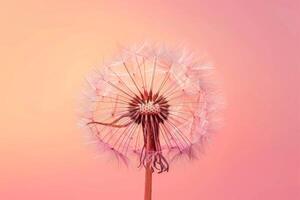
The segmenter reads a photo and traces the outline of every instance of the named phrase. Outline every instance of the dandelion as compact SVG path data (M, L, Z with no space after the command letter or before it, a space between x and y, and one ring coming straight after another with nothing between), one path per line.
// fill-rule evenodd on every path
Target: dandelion
M202 148L203 143L214 130L215 115L218 110L216 104L216 94L210 78L210 74L213 68L208 64L195 60L192 55L182 51L146 45L122 50L119 56L110 63L106 63L98 70L94 71L88 79L89 88L86 92L87 100L84 106L88 109L83 118L86 127L102 149L110 153L120 160L127 164L133 158L137 158L139 167L145 167L145 200L151 200L152 178L153 172L161 173L170 171L170 164L176 159L183 157L191 159L196 158Z

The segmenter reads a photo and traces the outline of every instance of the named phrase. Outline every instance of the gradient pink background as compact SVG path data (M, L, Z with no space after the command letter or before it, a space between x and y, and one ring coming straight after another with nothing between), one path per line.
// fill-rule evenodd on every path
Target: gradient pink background
M213 60L223 83L222 87L227 99L227 109L225 113L225 126L212 140L201 160L172 167L170 172L159 176L154 175L153 200L281 200L285 199L296 200L300 199L300 100L299 96L300 86L300 1L214 1L152 1L147 3L138 1L56 1L2 1L0 11L0 89L1 93L0 140L0 199L11 200L17 199L74 200L86 199L90 200L109 199L143 199L144 171L130 168L119 167L101 158L95 159L94 147L86 145L82 132L77 126L76 106L84 76L98 63L104 58L109 58L119 45L127 45L146 40L161 42L172 45L183 44L200 54L204 52Z

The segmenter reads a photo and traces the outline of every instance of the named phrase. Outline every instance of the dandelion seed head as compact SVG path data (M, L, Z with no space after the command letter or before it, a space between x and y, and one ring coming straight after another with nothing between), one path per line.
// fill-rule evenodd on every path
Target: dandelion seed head
M168 170L172 161L184 156L190 159L196 158L198 153L202 151L205 139L215 130L216 119L221 107L218 93L214 85L214 81L211 77L214 68L208 62L198 61L184 49L183 51L170 49L165 47L145 44L131 48L124 48L119 55L110 62L102 65L87 78L87 87L85 91L86 97L83 105L86 109L82 116L85 126L89 133L104 151L127 163L131 159L137 156L140 165L151 162L152 168L160 173Z

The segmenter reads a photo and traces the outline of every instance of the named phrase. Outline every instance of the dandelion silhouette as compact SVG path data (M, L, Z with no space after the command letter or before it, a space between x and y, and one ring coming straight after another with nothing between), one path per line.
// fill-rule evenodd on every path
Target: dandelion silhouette
M118 58L107 64L103 64L100 70L94 71L88 79L89 86L87 94L88 100L85 104L87 111L84 115L84 123L99 145L106 151L111 153L117 158L125 163L134 157L138 158L137 166L145 168L145 200L151 200L152 178L152 172L162 173L169 171L171 162L179 157L196 158L202 148L203 143L214 129L214 123L216 110L216 94L209 75L213 68L209 65L195 60L191 54L187 54L184 50L175 50L147 45L122 50Z

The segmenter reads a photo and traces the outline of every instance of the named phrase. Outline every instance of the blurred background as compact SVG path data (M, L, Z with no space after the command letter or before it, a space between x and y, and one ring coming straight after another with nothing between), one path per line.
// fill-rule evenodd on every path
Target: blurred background
M171 167L171 172L154 176L153 200L171 200L280 200L284 199L295 200L300 199L300 98L299 91L300 79L300 2L279 0L271 1L215 1L139 1L66 1L18 1L1 1L0 16L0 112L0 198L5 200L26 199L58 199L88 200L111 199L143 199L144 172L135 167L127 168L105 158L98 158L93 146L87 145L83 134L77 124L77 102L85 77L90 70L104 59L108 60L121 44L125 46L144 41L150 41L172 45L182 44L201 56L205 54L216 66L227 101L224 126L208 145L204 154L200 160Z

